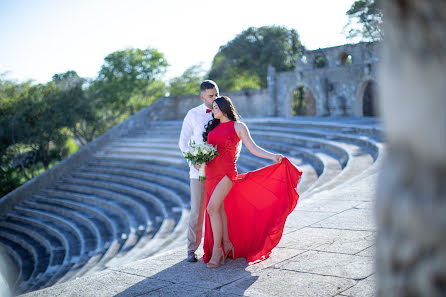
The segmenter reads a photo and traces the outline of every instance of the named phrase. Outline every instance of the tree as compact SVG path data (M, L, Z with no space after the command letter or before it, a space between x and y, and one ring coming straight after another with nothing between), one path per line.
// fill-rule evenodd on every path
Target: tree
M13 117L16 105L14 104L17 98L17 93L23 88L27 88L30 83L24 83L20 85L7 80L0 80L0 195L3 195L13 190L21 184L21 178L18 171L14 167L14 154L9 148L12 143L10 135L10 127L9 129L10 122Z
M221 89L227 91L231 90L267 88L267 69L268 65L274 66L277 71L289 71L295 69L295 59L303 54L304 48L299 39L297 32L293 29L290 30L279 26L266 26L258 28L251 27L237 35L235 38L219 49L213 60L209 74L209 78L215 80Z
M169 89L169 94L172 96L179 95L194 94L198 94L199 92L200 85L203 80L203 70L201 65L194 65L185 70L181 76L174 78L170 80Z
M117 123L117 121L122 120L122 116L127 116L135 113L136 106L135 101L131 98L143 98L152 83L156 82L160 86L159 79L166 69L168 64L164 57L164 55L155 49L148 48L144 50L131 48L125 50L115 51L104 58L105 62L102 66L98 76L91 86L90 93L96 100L97 105L102 109L103 113L112 123L110 127Z
M29 82L19 84L9 81L0 81L0 122L1 126L0 133L0 169L2 177L0 181L0 189L3 195L25 181L31 179L41 171L50 167L52 163L59 161L66 157L69 152L67 142L70 136L69 130L73 128L88 113L89 107L83 92L81 83L74 83L75 78L80 81L75 72L68 72L64 74L54 76L52 81L46 84L33 85Z
M346 32L347 38L352 39L360 39L364 41L373 41L371 42L382 40L383 36L382 25L382 18L383 16L381 7L379 5L379 0L356 0L351 7L346 13L349 18L348 22L344 29Z

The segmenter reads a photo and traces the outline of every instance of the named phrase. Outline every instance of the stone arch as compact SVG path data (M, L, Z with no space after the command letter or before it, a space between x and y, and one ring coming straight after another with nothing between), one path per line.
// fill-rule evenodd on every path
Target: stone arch
M289 97L291 98L290 102L291 102L290 107L292 117L293 116L316 116L316 100L313 92L309 87L302 83L298 83L290 92Z
M378 113L377 103L378 105L377 83L373 80L367 80L361 84L358 94L357 101L359 104L357 105L356 114L360 116L369 117L376 117Z
M342 52L339 56L338 61L338 65L343 66L351 65L353 60L352 61L352 57L349 53L345 52Z

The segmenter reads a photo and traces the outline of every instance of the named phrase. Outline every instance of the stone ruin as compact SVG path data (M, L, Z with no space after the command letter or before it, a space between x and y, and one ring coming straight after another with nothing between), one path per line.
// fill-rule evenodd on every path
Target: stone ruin
M241 117L292 117L293 96L300 87L304 87L306 109L304 114L298 115L333 117L377 117L377 83L378 43L359 43L357 44L350 44L306 52L303 58L298 60L296 70L285 72L276 72L272 66L268 68L267 89L232 91L220 90L221 95L227 95L232 99ZM155 106L149 114L149 118L155 120L182 120L188 110L201 103L197 94L165 97L161 98L151 105Z
M332 116L336 117L349 116L377 116L377 96L376 92L377 86L378 43L358 43L314 50L305 52L303 58L296 61L297 66L295 71L277 73L271 65L268 70L268 94L276 107L275 116L292 116L292 105L294 92L300 87L304 87L306 108L304 116Z

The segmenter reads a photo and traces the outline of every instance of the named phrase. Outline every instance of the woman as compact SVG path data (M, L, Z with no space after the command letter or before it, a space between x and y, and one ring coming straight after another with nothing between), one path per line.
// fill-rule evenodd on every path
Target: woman
M214 99L212 112L214 119L209 122L203 135L204 140L217 147L219 155L206 165L206 183L207 211L205 227L204 252L204 261L209 268L219 267L230 254L232 258L241 257L246 257L250 264L267 258L281 238L286 218L296 205L299 196L295 190L302 171L281 155L268 152L255 144L250 135L247 126L238 120L238 115L229 97L224 96ZM241 146L241 140L251 153L260 157L270 159L277 163L245 174L238 175L236 169L236 162Z

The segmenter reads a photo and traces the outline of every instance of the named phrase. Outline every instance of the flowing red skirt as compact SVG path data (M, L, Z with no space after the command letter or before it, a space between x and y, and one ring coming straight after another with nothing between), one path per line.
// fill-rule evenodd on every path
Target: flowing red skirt
M235 255L229 254L232 258L246 257L248 263L252 264L265 259L269 256L273 248L278 244L281 239L286 219L296 206L299 196L296 189L299 180L302 174L302 170L290 162L287 158L283 158L282 162L265 167L245 174L241 174L232 179L234 184L224 201L225 209L228 220L228 229L229 237L234 247ZM209 216L206 211L205 226L204 253L203 259L206 264L211 258L213 243L212 229ZM206 180L207 205L213 191L218 183L224 176Z

